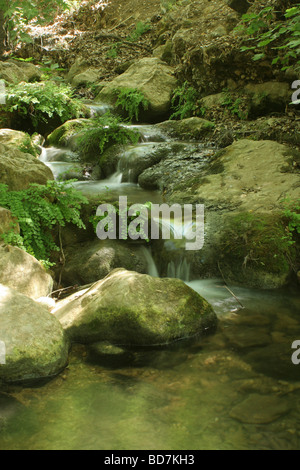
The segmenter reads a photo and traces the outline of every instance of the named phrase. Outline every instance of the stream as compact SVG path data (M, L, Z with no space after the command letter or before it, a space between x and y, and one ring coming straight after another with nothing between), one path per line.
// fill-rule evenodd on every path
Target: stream
M181 255L168 263L167 276L181 279L211 303L220 320L218 330L215 335L175 343L167 348L122 350L107 345L107 354L93 346L73 345L69 366L62 374L40 387L23 388L15 386L8 391L17 401L0 394L0 449L61 450L179 450L281 449L290 450L300 449L300 366L292 363L292 343L300 338L300 295L291 288L274 291L262 291L229 285L235 296L228 291L222 279L196 279L192 276L188 259ZM141 142L135 146L130 146L120 155L117 171L107 179L100 181L83 180L72 184L87 196L108 195L112 200L126 194L131 203L163 203L160 191L144 191L138 185L133 171L137 161L144 158L149 146L168 145L166 139L151 126L135 126L141 134ZM79 167L78 163L71 161L74 155L69 149L43 149L41 158L52 170L56 178ZM160 276L152 251L145 247L144 251L149 275ZM178 229L175 222L171 224L173 235Z

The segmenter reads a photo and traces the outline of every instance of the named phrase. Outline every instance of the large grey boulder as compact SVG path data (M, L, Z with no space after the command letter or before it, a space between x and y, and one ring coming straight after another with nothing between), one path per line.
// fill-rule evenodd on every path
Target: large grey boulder
M141 113L140 120L148 122L162 120L168 113L170 109L172 95L177 85L177 80L174 75L174 69L157 58L143 58L136 62L124 73L117 77L106 85L100 92L97 98L100 101L115 104L116 100L115 90L121 90L125 88L137 89L143 93L145 97L149 102L149 108Z
M32 155L13 148L10 145L0 144L0 182L8 185L9 190L14 190L19 191L27 188L31 183L44 184L49 180L53 180L54 178L51 170L47 166Z
M210 304L183 282L177 279L161 279L118 268L112 272L104 279L95 284L88 290L83 291L79 294L75 294L58 305L54 313L72 340L77 342L90 343L101 341L108 341L114 344L133 346L143 346L168 344L174 341L214 330L217 323L217 318Z
M41 264L32 256L19 248L12 246L4 245L0 245L0 283L11 288L15 289L19 292L33 299L37 299L41 297L46 297L52 292L53 286L53 281L50 275L45 270Z
M69 343L60 324L55 317L48 312L45 308L27 297L10 288L0 284L0 340L1 350L0 381L9 382L14 382L51 377L57 374L66 366L68 358Z

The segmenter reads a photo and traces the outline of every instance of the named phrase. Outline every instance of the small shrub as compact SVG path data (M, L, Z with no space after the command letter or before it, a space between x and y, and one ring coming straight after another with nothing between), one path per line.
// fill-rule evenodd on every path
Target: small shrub
M272 65L281 64L283 70L287 69L291 64L295 64L297 69L300 70L300 39L299 35L300 13L300 3L290 8L286 9L284 13L284 19L277 21L275 15L279 12L274 11L274 7L269 6L262 9L257 13L248 13L242 16L242 24L236 28L242 31L249 37L250 45L242 46L241 51L252 51L256 52L253 57L253 61L264 59L268 53L276 54L277 56L273 58Z
M68 120L86 115L86 110L81 101L73 97L73 92L70 86L61 84L59 85L50 81L48 82L28 83L22 82L16 85L10 85L7 89L7 104L4 109L10 112L14 112L20 117L31 121L33 127L36 131L41 121L46 122L53 117L57 117L63 123Z
M78 149L81 159L85 160L93 158L98 158L108 146L114 143L124 144L131 143L137 144L139 137L139 133L121 125L121 119L108 113L103 116L90 120L89 126L82 130L79 135L78 144Z
M176 88L173 95L171 103L174 112L169 119L183 119L191 117L197 114L198 105L197 107L198 94L197 90L193 87L186 81L185 81L182 86ZM201 114L204 114L205 110L203 108L203 113L201 109Z
M50 181L45 185L32 184L28 189L20 191L8 191L8 187L4 184L0 184L0 206L9 209L16 218L20 226L20 236L12 231L2 237L6 243L18 246L47 265L51 265L49 258L52 251L59 251L59 247L55 243L52 230L56 227L64 227L67 223L71 223L80 228L85 228L80 215L81 205L88 203L88 200L73 188L66 186L71 182L59 183Z
M149 101L147 100L142 92L136 89L132 88L124 88L122 89L118 89L113 92L117 96L116 107L120 106L126 113L130 121L134 120L138 121L139 116L141 109L147 110L149 107Z
M151 25L147 23L139 22L138 22L134 31L127 39L129 41L133 42L137 41L140 37L151 29Z

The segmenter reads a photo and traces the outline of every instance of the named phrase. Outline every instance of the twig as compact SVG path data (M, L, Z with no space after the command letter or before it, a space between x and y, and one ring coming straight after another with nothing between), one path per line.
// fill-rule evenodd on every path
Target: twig
M110 32L116 29L120 26L125 23L130 19L133 18L133 15L132 15L126 19L109 30L107 31Z
M236 296L231 290L228 286L228 285L226 281L220 266L219 260L218 262L218 267L221 274L224 282L225 284L225 286L224 286L236 300L243 309L245 308L244 306Z
M61 285L62 276L63 268L64 270L66 260L65 255L63 250L63 246L61 232L61 226L59 226L59 236L60 250L62 257L62 266L60 271L58 285Z
M121 43L120 46L123 44L125 44L133 48L137 47L141 49L148 50L146 51L151 52L151 50L148 46L141 44L134 43L123 39L122 37L113 34L105 33L100 33L96 35L96 39L104 38L105 39L112 39L116 40Z

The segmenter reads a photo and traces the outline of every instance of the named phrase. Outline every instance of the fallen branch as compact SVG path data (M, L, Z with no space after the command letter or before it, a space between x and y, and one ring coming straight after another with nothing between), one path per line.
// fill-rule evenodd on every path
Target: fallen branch
M118 28L125 23L130 19L133 18L133 15L132 15L126 19L109 30L107 31L110 32Z
M237 297L228 286L227 282L226 281L220 266L219 261L218 262L218 267L223 279L225 286L222 287L225 287L236 300L243 309L245 308L244 306Z
M152 52L151 48L145 45L136 43L129 41L125 40L121 37L113 34L105 33L100 33L96 35L96 39L104 38L105 39L113 39L121 43L120 45L121 47L124 43L125 44L129 47L134 48L138 48L146 50L149 52Z

